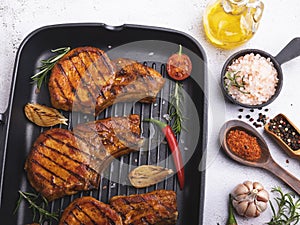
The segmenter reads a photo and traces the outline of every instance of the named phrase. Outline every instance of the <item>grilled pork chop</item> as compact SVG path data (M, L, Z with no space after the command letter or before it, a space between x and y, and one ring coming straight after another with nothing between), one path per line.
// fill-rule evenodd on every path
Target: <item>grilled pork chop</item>
M64 211L60 220L59 225L117 225L123 225L122 220L119 214L108 205L99 201L92 197L83 197L74 200Z
M48 86L52 105L56 108L68 111L72 110L87 113L93 113L97 115L106 108L117 102L132 101L138 101L144 99L144 102L154 102L157 94L163 86L165 81L161 74L153 69L133 61L123 59L119 59L114 64L102 50L92 47L80 47L72 50L57 62L52 70Z
M162 190L159 190L144 194L139 194L127 196L115 196L110 199L110 203L111 207L115 210L121 215L124 225L173 225L176 223L178 215L176 200L176 194L174 191Z
M65 195L70 195L80 191L98 188L99 184L99 175L114 158L138 149L142 145L143 139L140 138L140 127L139 129L140 120L138 115L131 115L128 117L122 117L110 118L79 125L72 132L65 129L57 128L51 129L41 133L35 142L26 161L25 168L30 184L39 192L50 201L61 197Z
M96 225L114 225L112 224L121 225L173 225L176 223L178 215L176 200L176 194L174 191L158 190L149 193L126 196L115 196L110 199L110 205L105 204L92 197L82 197L75 200L64 210L60 220L59 225L85 225L89 224Z

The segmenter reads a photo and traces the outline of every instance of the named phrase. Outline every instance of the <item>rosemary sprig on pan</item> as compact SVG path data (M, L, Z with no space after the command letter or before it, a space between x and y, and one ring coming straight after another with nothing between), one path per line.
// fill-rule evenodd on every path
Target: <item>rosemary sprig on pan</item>
M71 48L69 47L63 47L57 49L51 50L52 53L56 53L57 54L53 56L46 60L41 60L42 66L39 67L39 72L35 74L32 76L31 77L32 80L37 83L38 90L39 89L40 89L42 84L46 79L47 76L54 66L56 62L69 52Z
M47 207L48 203L47 199L42 196L38 194L26 192L23 192L19 190L19 198L17 202L17 205L14 211L14 215L16 213L19 208L22 201L22 200L26 200L29 204L29 209L30 207L33 211L33 220L34 222L37 218L37 213L38 215L38 222L41 223L46 219L53 219L57 221L58 221L58 214L56 213L51 213L44 208Z
M277 205L277 212L275 209L271 201L270 200L270 204L273 214L271 221L266 224L273 225L292 225L297 224L300 220L300 201L299 197L295 202L295 194L293 193L283 193L282 189L280 187L276 187L271 190L273 192L279 194L279 197L274 198L275 201Z
M237 87L238 91L240 91L242 93L247 94L251 94L248 92L246 92L241 89L245 89L245 83L243 79L244 78L242 78L242 82L240 84L237 79L240 78L241 78L241 76L237 75L241 72L240 71L232 72L227 71L225 74L225 78L226 78L230 81L228 85L228 86L232 86Z
M171 127L175 134L179 134L180 133L182 128L183 128L182 123L184 118L183 117L182 109L183 95L182 90L183 86L181 83L177 82L175 84L174 91L171 96L169 108L168 113L170 117L170 121L173 121Z

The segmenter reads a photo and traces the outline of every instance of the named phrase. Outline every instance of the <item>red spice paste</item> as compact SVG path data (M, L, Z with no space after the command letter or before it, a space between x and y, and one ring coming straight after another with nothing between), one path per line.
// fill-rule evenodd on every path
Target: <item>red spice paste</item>
M241 130L231 130L227 135L226 140L229 147L232 152L238 156L246 160L251 161L256 161L260 159L262 154L262 151L257 141L256 137L254 137Z

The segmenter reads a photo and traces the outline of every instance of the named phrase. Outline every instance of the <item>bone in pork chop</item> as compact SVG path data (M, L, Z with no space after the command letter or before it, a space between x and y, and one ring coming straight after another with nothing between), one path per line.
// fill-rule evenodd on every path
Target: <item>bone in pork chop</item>
M131 60L121 59L112 62L102 50L94 47L79 47L72 50L57 62L52 70L48 84L51 102L54 107L58 109L62 109L68 111L78 111L86 113L92 113L97 115L106 108L117 102L135 101L154 102L157 94L163 86L165 81L160 73L153 69Z
M75 194L79 191L95 189L99 187L99 175L114 158L131 152L139 149L144 140L140 136L140 119L138 115L131 115L128 117L121 117L109 118L79 125L71 131L59 128L50 129L40 134L33 146L26 161L25 168L30 184L39 192L50 201L61 197L65 195Z
M115 196L110 199L110 205L103 203L92 197L82 197L75 200L64 210L60 220L59 225L86 225L90 224L97 225L105 225L103 224L112 225L114 224L119 225L175 225L178 217L176 198L176 194L174 191L162 190L157 190L149 193L126 196Z

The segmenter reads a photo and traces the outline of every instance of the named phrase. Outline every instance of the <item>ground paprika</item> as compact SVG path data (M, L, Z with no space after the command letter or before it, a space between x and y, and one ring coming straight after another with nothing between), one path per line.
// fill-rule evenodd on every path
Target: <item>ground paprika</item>
M254 137L242 130L234 129L236 130L232 130L227 134L226 141L231 151L238 156L246 160L251 161L256 161L260 159L262 154L262 151L257 141L256 137Z

